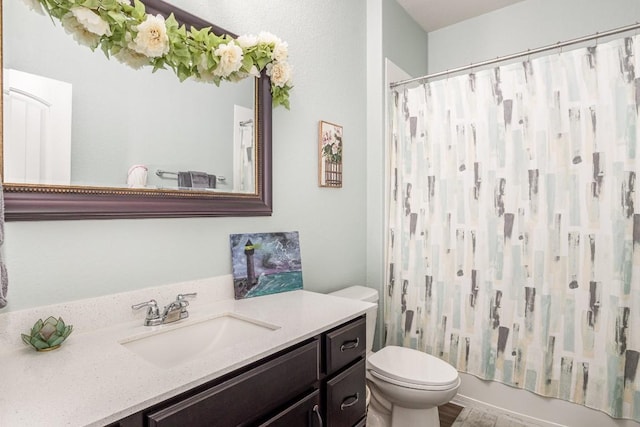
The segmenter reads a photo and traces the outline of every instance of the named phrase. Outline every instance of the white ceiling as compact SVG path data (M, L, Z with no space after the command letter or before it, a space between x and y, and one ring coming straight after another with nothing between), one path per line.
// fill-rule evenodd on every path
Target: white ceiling
M424 30L428 32L454 24L516 3L523 0L396 0L408 13L415 21L419 23Z

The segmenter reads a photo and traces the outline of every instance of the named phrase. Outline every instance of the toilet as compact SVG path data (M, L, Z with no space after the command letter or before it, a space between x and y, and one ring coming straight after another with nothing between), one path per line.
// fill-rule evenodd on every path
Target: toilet
M366 375L369 401L367 420L367 427L409 427L413 426L440 427L437 407L450 401L456 394L461 382L457 371L454 367L438 358L417 350L396 346L387 346L374 353L372 347L377 315L378 292L374 289L362 286L353 286L330 293L331 295L376 303L376 306L367 311L366 333L367 337Z

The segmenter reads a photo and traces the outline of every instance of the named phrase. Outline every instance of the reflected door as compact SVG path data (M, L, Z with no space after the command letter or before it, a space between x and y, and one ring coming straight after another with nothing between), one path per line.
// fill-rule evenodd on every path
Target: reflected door
M234 162L233 174L234 192L251 193L255 192L255 177L254 173L255 167L254 159L255 155L254 138L254 113L252 109L236 105L234 105L234 148L233 152Z
M4 182L21 183L70 185L71 179L70 159L71 153L71 130L72 86L67 83L15 70L5 69L3 73L4 83L3 99L4 105L4 127L3 144Z

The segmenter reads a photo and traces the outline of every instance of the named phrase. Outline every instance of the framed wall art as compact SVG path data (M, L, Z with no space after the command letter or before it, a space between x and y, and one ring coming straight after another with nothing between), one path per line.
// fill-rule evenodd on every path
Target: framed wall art
M342 126L320 120L319 125L319 140L318 145L319 153L318 157L319 161L318 175L320 187L342 188L343 166L343 130Z
M230 234L230 244L232 260L232 270L235 299L241 299L295 290L302 289L302 271L298 231L290 232L235 234Z

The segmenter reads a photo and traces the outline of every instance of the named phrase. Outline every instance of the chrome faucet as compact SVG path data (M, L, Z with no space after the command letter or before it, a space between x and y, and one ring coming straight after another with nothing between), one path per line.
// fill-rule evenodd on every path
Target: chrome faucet
M162 314L161 314L156 301L152 299L149 301L137 304L131 306L132 309L137 310L148 306L147 314L144 323L145 326L155 326L170 323L187 318L189 315L187 308L190 302L185 299L195 297L198 293L188 293L186 294L178 294L175 300L166 306L164 308Z

